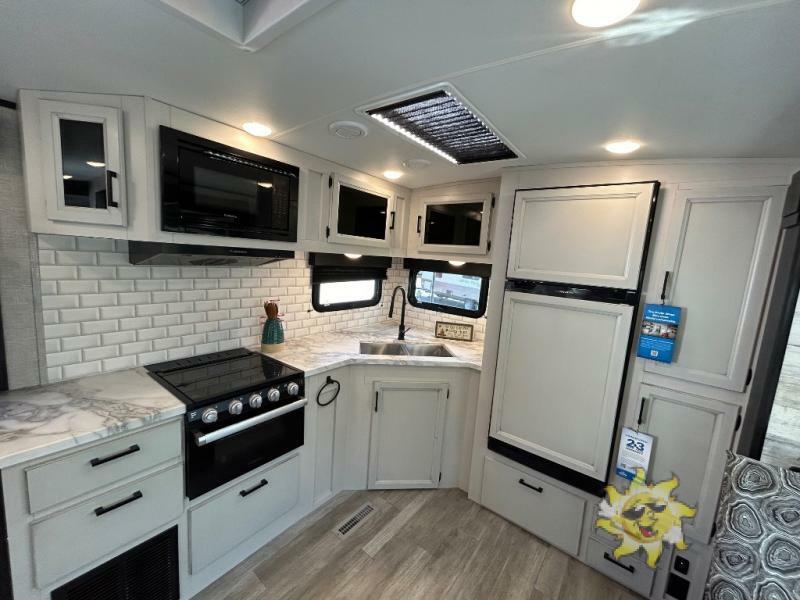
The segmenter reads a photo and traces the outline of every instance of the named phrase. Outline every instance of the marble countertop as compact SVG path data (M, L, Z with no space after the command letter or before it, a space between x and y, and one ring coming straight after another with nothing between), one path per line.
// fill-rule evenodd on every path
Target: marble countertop
M405 342L412 343L435 343L445 345L452 353L454 357L396 356L359 354L359 342L389 342L396 341L398 330L397 323L387 321L381 323L335 332L316 334L288 340L280 350L267 353L275 358L304 371L307 376L352 364L397 365L440 367L463 367L480 370L482 361L483 349L483 341L465 342L436 338L433 334L414 327L407 332Z
M181 415L185 412L185 404L151 378L144 369L138 368L62 382L44 386L17 390L0 394L0 469L45 456Z

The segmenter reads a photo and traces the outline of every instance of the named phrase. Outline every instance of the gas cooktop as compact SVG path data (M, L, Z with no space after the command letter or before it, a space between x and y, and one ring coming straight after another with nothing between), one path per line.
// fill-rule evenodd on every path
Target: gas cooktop
M303 372L287 365L273 358L243 349L225 351L159 363L145 367L154 377L190 407L208 404L223 399L279 383L289 378L303 377Z

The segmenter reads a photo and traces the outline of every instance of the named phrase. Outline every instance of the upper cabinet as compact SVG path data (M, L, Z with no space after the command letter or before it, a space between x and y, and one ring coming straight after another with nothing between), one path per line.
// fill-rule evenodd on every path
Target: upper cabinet
M419 201L415 224L418 237L418 250L421 252L457 254L487 254L489 246L489 226L494 198L494 194L476 194L457 197L432 197L424 198Z
M398 226L398 217L395 205L395 195L391 190L379 188L334 172L329 177L329 186L331 195L329 224L326 233L329 242L361 246L388 248L392 246L395 231Z
M520 190L516 192L508 269L508 277L512 278L628 289L637 289L652 209L655 203L658 185L655 181L645 183Z
M664 296L666 303L682 307L682 323L674 362L670 364L647 361L644 370L702 384L740 392L745 388L776 245L786 186L736 188L687 186L678 190L672 219L664 277Z

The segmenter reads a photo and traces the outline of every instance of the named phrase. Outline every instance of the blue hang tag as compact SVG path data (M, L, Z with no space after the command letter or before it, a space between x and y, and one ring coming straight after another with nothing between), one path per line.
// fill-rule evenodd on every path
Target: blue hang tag
M681 317L681 307L657 304L647 304L645 306L637 352L637 356L647 359L669 363L673 361L673 355Z

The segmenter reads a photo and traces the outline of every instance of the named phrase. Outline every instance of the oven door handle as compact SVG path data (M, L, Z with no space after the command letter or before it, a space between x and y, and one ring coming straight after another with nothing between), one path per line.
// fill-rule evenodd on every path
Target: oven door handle
M217 441L228 437L282 416L288 413L304 407L308 401L304 398L276 409L237 423L227 426L204 435L197 433L195 435L195 443L199 446L204 446Z

